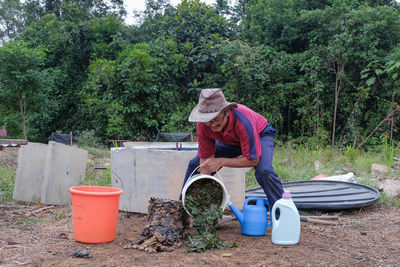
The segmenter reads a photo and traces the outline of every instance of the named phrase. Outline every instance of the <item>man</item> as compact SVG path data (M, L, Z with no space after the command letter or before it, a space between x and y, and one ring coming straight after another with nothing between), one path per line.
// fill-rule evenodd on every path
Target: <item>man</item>
M263 189L268 199L271 209L277 199L281 198L283 191L282 185L278 176L274 171L272 166L274 142L274 136L278 131L269 125L267 119L245 106L240 104L227 102L221 88L218 88L201 90L199 102L190 113L189 121L193 122L197 122L197 135L199 147L197 156L190 161L188 167L183 185L184 185L190 176L198 173L211 175L222 167L254 167L257 181Z

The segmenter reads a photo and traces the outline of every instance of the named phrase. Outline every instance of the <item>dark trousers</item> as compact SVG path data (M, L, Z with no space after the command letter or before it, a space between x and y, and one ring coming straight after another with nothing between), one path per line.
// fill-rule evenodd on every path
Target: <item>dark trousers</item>
M266 195L271 209L276 201L282 197L283 190L281 182L277 174L274 172L272 164L274 145L274 135L278 132L268 124L264 130L260 134L262 153L258 164L255 168L255 176L257 181L262 188ZM235 158L242 155L241 148L234 146L224 144L220 142L216 141L216 147L215 158ZM200 165L200 159L197 154L189 163L186 173L183 187L191 174L194 175L200 173L196 170L193 174L193 171Z

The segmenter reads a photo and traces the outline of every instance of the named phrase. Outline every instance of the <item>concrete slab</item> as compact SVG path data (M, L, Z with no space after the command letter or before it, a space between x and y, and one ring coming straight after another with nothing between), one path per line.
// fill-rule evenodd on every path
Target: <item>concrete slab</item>
M18 164L14 189L13 198L20 201L33 202L39 201L44 204L63 205L71 202L71 196L68 189L72 186L81 184L84 180L86 171L86 167L88 152L84 150L54 142L49 142L49 145L29 142L27 145L21 147L18 157Z
M383 177L387 176L390 168L388 166L374 163L374 164L371 165L371 175L373 175L377 177Z
M154 142L149 149L140 142L137 147L133 142L121 148L111 148L111 158L112 186L123 189L124 193L120 196L120 210L134 212L147 213L148 204L150 197L157 197L178 200L181 190L187 166L189 162L196 154L197 150L177 150L173 148L169 150L168 145L160 143L160 147L158 150ZM224 168L221 169L220 174L233 203L241 209L245 196L245 174L250 168Z
M87 151L79 148L50 141L48 146L46 164L44 174L44 178L41 193L41 202L45 204L61 205L71 203L71 196L68 189L73 186L83 184L85 177L88 153Z
M46 162L47 152L47 145L38 143L33 143L29 142L28 144L21 147L18 154L18 164L16 174L16 178L14 186L13 198L20 201L33 202L39 201L41 197L41 191L43 182L44 174L44 170Z
M382 190L390 197L396 198L400 198L400 180L398 179L383 179L379 181L378 185L380 190Z
M196 142L124 142L124 147L129 147L135 149L162 149L177 150L182 149L187 150L185 149L197 150L198 148L198 143Z

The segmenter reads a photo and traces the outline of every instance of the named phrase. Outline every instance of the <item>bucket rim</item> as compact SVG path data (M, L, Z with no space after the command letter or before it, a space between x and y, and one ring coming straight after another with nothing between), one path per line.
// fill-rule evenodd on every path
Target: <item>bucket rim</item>
M103 186L73 186L75 187L71 187L69 191L72 194L87 195L98 196L110 196L121 195L123 192L123 190L119 188ZM112 191L88 191L82 190L86 188L97 189L109 189Z
M205 174L196 174L198 175L191 176L186 182L182 191L182 204L184 208L188 215L192 217L191 213L186 209L184 204L185 200L186 192L191 185L198 180L203 179L210 179L216 181L221 187L223 194L223 199L222 197L220 208L223 210L227 207L228 203L228 194L225 186L222 179L218 179L217 177Z

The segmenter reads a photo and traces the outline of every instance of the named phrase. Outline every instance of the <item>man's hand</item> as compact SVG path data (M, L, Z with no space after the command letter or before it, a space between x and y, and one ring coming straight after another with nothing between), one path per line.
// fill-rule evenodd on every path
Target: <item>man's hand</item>
M206 159L202 164L201 162L201 167L199 168L199 172L203 174L207 174L209 175L214 172L218 171L222 166L223 168L223 158L208 158L210 159Z
M237 168L246 167L254 167L258 165L259 159L255 160L249 160L246 158L242 156L240 156L236 158L215 158L213 155L212 157L205 159L200 159L200 164L199 171L202 175L203 174L211 175L211 173L218 171L220 168L225 166L228 167L233 167Z

